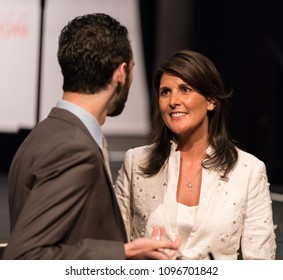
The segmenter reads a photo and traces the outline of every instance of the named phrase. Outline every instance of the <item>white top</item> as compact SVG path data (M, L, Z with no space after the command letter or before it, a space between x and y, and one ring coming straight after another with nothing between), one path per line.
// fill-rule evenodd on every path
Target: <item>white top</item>
M183 251L186 243L187 243L188 238L194 225L197 212L198 206L192 206L190 207L180 203L177 203L177 225L179 234L182 236L182 243L180 248L182 252Z
M198 206L194 206L190 207L180 203L176 203L177 207L177 230L176 235L179 234L182 236L182 242L177 255L178 258L184 258L183 253L190 234L194 225L197 213ZM168 211L165 204L161 204L151 213L149 217L147 222L145 236L150 237L154 226L163 226L168 229L168 221L167 217L168 215Z

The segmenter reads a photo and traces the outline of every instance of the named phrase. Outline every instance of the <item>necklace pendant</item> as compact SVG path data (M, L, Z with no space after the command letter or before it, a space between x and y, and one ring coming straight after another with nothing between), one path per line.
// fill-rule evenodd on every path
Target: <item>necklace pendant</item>
M186 182L186 186L189 190L190 191L191 191L193 186L192 182L188 182L187 184Z

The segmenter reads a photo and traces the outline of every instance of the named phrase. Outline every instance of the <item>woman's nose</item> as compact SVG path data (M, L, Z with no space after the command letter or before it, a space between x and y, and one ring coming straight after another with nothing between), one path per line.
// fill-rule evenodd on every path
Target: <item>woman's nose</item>
M172 92L170 96L169 104L171 108L174 108L178 106L178 104L179 106L181 102L180 101L180 97L178 93L176 92Z

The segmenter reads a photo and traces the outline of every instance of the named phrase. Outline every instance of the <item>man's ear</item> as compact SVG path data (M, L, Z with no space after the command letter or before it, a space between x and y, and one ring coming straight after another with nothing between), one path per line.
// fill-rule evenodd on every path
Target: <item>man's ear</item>
M126 80L127 73L126 69L127 71L127 63L124 62L120 64L114 72L114 76L116 80L120 85L124 85Z

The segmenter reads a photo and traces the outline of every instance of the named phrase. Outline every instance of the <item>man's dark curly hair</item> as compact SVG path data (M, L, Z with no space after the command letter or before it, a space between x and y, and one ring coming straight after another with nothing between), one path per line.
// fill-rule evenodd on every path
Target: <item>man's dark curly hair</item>
M112 76L115 70L120 64L124 62L128 65L132 57L132 50L128 35L128 31L126 27L122 25L115 19L103 13L96 13L77 17L70 21L62 30L59 38L58 59L64 79L63 84L63 90L67 91L91 94L98 92L106 88L111 81Z

